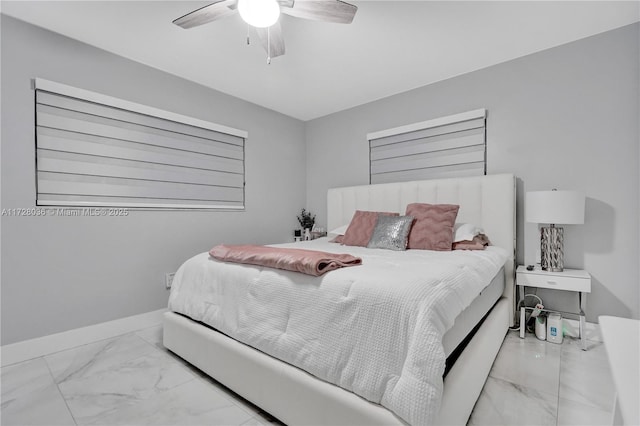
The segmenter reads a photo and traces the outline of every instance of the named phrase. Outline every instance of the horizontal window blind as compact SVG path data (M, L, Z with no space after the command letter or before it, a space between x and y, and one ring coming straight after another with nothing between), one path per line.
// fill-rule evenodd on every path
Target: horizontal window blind
M486 174L486 156L485 127L486 109L478 110L368 134L370 153L370 184L452 177L476 176Z
M244 148L246 132L98 94L36 78L36 143L37 205L151 208L244 209Z

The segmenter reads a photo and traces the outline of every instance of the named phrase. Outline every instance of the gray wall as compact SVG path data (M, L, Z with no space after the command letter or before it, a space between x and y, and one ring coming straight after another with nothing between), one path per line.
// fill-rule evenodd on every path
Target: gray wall
M307 154L307 206L318 215L319 223L326 223L326 190L331 187L368 183L368 150L366 133L480 108L488 108L487 134L489 174L511 172L518 177L518 263L534 263L539 242L536 224L524 223L523 200L525 191L559 188L584 191L587 195L586 222L583 226L565 226L565 267L584 268L593 275L592 293L588 299L588 320L596 322L598 315L607 314L639 318L639 203L638 199L639 139L639 24L629 26L437 83L308 122L306 126ZM573 293L539 291L546 305L554 309L577 310L577 299Z
M298 209L305 205L318 215L318 224L326 225L326 190L331 187L368 183L368 149L365 133L479 108L488 108L488 167L490 173L511 172L519 177L518 213L519 263L533 263L538 242L536 225L523 223L524 191L553 188L583 190L587 195L586 225L565 227L566 266L587 269L593 276L593 292L589 300L588 320L596 321L598 315L607 314L638 318L639 314L639 125L639 25L637 24L424 87L305 123L2 15L2 85L1 208L34 208L34 123L32 78L39 77L249 131L247 150L247 208L245 212L132 211L127 218L27 217L1 217L2 345L165 307L168 293L163 287L164 273L174 271L187 258L221 242L288 242ZM540 293L549 307L572 309L576 303L571 294Z
M38 77L248 131L249 135L246 145L246 212L163 211L132 211L128 217L2 217L1 233L2 293L1 303L2 345L162 308L167 304L168 291L164 289L164 273L175 271L184 260L221 242L234 243L250 242L265 243L289 241L296 222L295 215L305 203L305 161L304 123L70 39L2 15L2 81L2 133L1 157L2 208L30 208L35 204L34 139L34 93L31 88L31 78Z

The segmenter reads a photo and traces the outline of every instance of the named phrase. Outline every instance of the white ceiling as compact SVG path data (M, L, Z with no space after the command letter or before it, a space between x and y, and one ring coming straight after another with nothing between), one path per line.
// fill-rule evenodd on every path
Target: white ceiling
M238 15L188 30L172 25L171 20L210 2L204 1L2 1L0 9L3 13L246 100L302 120L312 119L398 93L639 21L639 1L567 1L496 1L351 1L359 8L353 23L349 25L314 22L282 15L281 19L286 45L286 55L273 59L271 65L266 65L266 56L259 43L246 46L247 28Z

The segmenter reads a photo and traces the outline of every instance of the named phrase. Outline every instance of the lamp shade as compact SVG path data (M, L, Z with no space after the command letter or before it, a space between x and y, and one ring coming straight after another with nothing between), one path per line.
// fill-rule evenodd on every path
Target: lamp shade
M525 204L525 216L527 222L549 224L583 224L585 215L585 195L576 191L535 191L526 193Z

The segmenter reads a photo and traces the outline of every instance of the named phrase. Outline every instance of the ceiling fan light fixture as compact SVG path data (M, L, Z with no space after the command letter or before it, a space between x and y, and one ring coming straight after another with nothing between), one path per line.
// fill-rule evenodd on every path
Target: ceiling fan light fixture
M277 0L238 0L238 10L240 15L245 22L253 27L262 28L270 27L276 23L280 14L280 8Z

